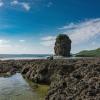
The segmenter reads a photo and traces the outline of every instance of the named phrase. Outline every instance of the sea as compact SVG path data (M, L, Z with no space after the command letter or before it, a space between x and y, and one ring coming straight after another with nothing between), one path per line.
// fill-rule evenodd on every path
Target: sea
M50 54L0 54L0 60L18 60L22 59L20 60L25 59L23 60L28 59L45 59L50 56L52 55Z

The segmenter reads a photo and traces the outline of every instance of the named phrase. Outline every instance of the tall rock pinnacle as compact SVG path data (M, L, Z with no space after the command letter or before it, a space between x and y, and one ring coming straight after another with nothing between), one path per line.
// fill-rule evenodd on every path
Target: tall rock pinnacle
M56 56L60 56L69 57L70 56L71 46L71 42L70 38L66 35L65 34L61 34L57 36L54 48L55 54Z

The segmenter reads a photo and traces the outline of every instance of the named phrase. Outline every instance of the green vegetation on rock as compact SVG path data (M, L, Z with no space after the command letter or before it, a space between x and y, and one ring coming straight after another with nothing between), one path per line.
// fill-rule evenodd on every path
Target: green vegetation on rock
M76 54L76 57L100 57L100 48L93 50L85 50L80 52Z

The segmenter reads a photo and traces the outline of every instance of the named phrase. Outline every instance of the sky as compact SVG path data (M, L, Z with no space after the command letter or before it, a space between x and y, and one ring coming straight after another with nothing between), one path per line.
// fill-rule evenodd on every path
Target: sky
M52 54L54 53L53 49L55 41L56 36L59 34L67 34L70 38L72 41L72 48L71 53L76 53L82 50L86 50L95 49L100 47L100 0L0 0L0 54Z

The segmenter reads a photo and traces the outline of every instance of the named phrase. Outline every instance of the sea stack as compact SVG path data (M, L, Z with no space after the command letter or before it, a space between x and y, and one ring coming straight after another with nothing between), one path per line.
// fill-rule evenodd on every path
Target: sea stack
M54 48L55 54L57 56L70 57L71 46L71 42L70 38L66 35L65 34L61 34L57 36Z

